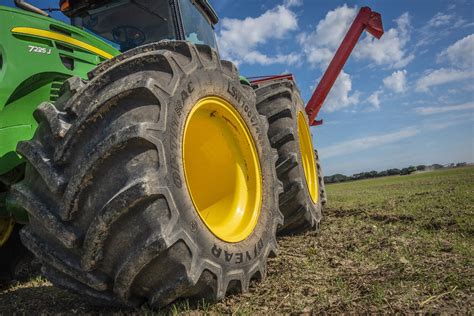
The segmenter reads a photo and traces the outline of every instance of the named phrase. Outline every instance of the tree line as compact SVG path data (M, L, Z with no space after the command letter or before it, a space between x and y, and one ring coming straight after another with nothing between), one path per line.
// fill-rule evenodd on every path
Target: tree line
M389 176L400 175L408 175L414 172L419 171L426 171L435 170L444 168L462 167L468 165L464 161L456 164L452 163L445 166L439 164L425 165L411 166L401 169L396 168L385 170L378 172L374 170L367 172L358 173L351 176L347 176L342 174L336 174L329 176L325 176L324 179L325 183L334 183L359 180L373 178Z

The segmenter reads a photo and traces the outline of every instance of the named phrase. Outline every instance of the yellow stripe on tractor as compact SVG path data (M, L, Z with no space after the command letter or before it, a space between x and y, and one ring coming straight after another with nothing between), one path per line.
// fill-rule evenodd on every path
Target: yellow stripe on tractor
M91 45L76 39L69 36L65 35L55 32L39 29L27 27L16 27L11 30L14 34L30 35L48 39L60 41L80 48L98 55L102 57L108 59L112 59L113 55Z

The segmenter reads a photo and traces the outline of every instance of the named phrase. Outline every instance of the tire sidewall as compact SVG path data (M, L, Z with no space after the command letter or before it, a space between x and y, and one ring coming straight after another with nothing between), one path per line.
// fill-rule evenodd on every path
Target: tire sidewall
M166 124L169 131L163 141L165 156L168 167L166 180L179 213L178 224L190 237L200 253L197 257L217 263L222 267L235 268L251 267L263 257L269 255L264 253L275 234L274 224L277 207L274 195L277 185L270 161L274 159L264 126L255 106L255 96L245 91L240 84L238 77L233 78L224 74L218 65L212 68L206 67L199 67L181 81L168 103ZM231 243L223 241L215 236L205 225L192 202L186 183L183 165L183 137L186 118L198 101L207 96L218 96L232 104L245 121L255 143L259 158L262 175L262 206L257 224L251 235L241 242Z

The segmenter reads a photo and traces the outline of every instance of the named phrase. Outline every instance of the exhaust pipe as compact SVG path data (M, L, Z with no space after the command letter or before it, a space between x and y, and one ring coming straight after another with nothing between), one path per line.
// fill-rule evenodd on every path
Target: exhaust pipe
M33 12L44 16L49 16L46 12L28 3L23 0L15 0L14 2L17 7L23 9L27 11Z

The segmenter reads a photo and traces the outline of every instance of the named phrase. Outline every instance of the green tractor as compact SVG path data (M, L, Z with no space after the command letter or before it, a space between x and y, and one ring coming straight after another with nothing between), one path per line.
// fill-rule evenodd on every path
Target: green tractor
M247 291L251 281L265 278L267 258L277 253L276 234L294 234L318 227L324 195L324 185L312 144L307 115L298 90L292 80L285 78L251 81L240 76L235 66L219 57L213 28L219 18L206 0L61 0L60 10L71 19L72 26L50 18L45 12L23 1L16 0L19 9L0 6L0 249L3 266L13 265L18 231L22 242L41 262L44 275L57 285L106 304L163 306L181 298L221 299L228 293Z

